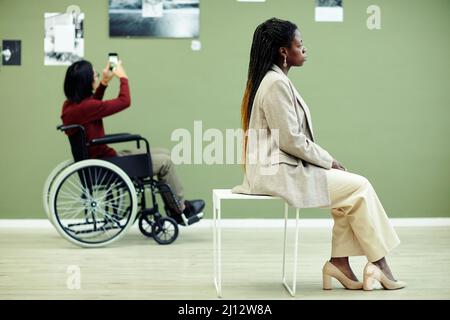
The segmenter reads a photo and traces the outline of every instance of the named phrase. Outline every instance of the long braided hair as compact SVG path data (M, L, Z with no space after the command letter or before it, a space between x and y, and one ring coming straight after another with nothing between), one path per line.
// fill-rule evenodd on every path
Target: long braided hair
M245 135L244 142L244 164L246 160L247 141L248 137L246 133L249 127L250 118L254 99L261 82L267 72L271 69L272 65L277 63L280 59L279 50L280 47L290 47L292 42L295 37L295 33L297 26L291 22L275 18L271 18L258 26L254 32L250 55L248 74L246 86L241 105L241 124Z

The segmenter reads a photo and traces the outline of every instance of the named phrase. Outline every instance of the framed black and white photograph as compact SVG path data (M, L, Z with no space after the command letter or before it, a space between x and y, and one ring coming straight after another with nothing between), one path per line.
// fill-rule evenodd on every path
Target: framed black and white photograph
M199 34L199 17L200 11L199 4L199 0L109 0L109 31L110 37L148 37L171 38L198 38Z
M315 21L320 22L343 22L343 0L316 0L315 15Z
M80 13L75 11L68 13L44 13L45 23L44 50L44 65L69 65L76 61L81 60L84 56L84 32L83 28L84 18L84 13Z
M2 43L2 51L1 49L2 57L2 64L5 65L21 65L21 40L3 40Z

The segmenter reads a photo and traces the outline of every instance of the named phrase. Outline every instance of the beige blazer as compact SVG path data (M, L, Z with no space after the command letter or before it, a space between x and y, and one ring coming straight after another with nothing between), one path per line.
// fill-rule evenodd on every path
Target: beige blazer
M248 129L258 129L252 132L266 132L266 134L248 135L247 162L243 183L233 188L232 193L257 194L268 195L281 197L290 205L297 208L320 207L330 206L330 201L325 170L331 169L333 158L329 153L314 142L313 131L310 112L306 104L289 79L278 66L274 65L270 71L264 77L257 91L254 101ZM261 142L266 143L267 147L261 148ZM259 148L250 147L255 145Z

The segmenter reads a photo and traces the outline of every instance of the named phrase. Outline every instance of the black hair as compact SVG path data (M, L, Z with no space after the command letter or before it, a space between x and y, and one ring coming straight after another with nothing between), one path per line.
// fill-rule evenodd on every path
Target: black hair
M261 82L267 72L271 69L272 65L278 63L280 58L279 51L280 46L290 48L295 36L295 31L299 28L293 23L288 21L275 18L271 18L258 26L254 32L250 55L247 83L241 106L241 119L244 132L248 130L249 123L254 99ZM244 156L245 154L247 138L244 142Z
M67 99L71 102L75 103L79 103L86 98L90 97L93 93L93 89L92 85L94 80L94 74L92 65L89 61L81 60L76 62L69 66L66 72L64 83L64 92Z

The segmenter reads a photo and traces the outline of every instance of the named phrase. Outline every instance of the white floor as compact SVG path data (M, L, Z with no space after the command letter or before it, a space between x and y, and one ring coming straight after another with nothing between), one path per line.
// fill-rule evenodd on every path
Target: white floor
M125 237L108 247L96 249L83 249L75 246L63 239L47 221L11 220L0 220L0 299L217 299L213 283L212 238L211 221L206 220L193 226L180 228L180 234L176 242L168 246L157 245L153 240L143 237L135 227ZM417 221L411 226L412 221L392 219L402 243L387 257L397 278L408 282L408 288L396 291L377 290L370 292L344 290L337 282L333 291L321 290L321 268L325 260L329 258L331 235L331 220L305 220L301 220L297 292L295 299L450 299L450 278L448 272L450 261L450 219L434 220L430 219ZM223 299L292 299L281 285L282 242L283 238L283 220L223 220ZM356 275L361 278L362 269L366 261L364 257L352 257L351 262ZM74 281L74 275L79 275L79 290Z

